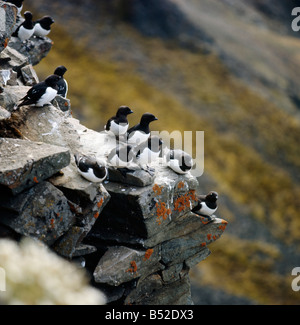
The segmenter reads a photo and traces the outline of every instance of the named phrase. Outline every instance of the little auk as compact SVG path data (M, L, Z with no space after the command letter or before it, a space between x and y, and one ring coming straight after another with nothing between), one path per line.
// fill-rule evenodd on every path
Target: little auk
M212 219L211 217L217 209L217 205L218 193L213 191L212 191L205 195L201 195L197 196L198 200L198 204L191 211L199 215L207 217L210 221Z
M192 169L193 165L193 160L191 156L187 153L180 149L173 149L169 150L167 147L164 151L165 159L167 166L171 168L174 171L179 174L185 174L189 172Z
M150 131L149 124L154 121L159 120L154 115L149 113L146 113L142 115L142 116L139 124L136 125L129 129L127 133L127 140L129 144L138 145L142 143L143 142L147 141L150 135Z
M136 152L135 157L136 162L142 166L149 164L154 161L157 160L160 154L163 142L162 139L155 135L148 137L148 140L133 149Z
M67 81L63 77L67 69L65 66L61 65L62 66L59 66L55 69L54 74L59 76L61 77L57 84L58 88L58 92L57 94L65 98L66 98L68 90L68 85Z
M19 108L25 105L34 105L38 107L41 107L47 104L51 104L49 103L54 99L57 94L57 88L58 90L57 84L61 77L57 75L50 75L43 81L38 83L28 90L27 94L21 99L21 103L16 107Z
M74 157L78 172L87 180L91 182L98 183L103 182L103 181L107 176L108 172L106 167L104 163L100 161L93 157L88 156L79 154L78 153L74 155Z
M44 17L34 22L34 35L38 36L39 37L44 37L48 35L49 34L51 30L51 26L54 22L53 18L49 16L44 16Z
M30 11L26 11L24 14L25 21L21 24L18 27L12 35L13 37L17 37L23 42L27 40L32 36L34 32L34 28L32 20L33 17L31 12Z
M127 132L129 124L127 118L128 115L133 113L133 112L129 107L125 106L120 106L117 111L116 115L110 118L107 122L104 128L106 132L113 135L118 136L124 135Z

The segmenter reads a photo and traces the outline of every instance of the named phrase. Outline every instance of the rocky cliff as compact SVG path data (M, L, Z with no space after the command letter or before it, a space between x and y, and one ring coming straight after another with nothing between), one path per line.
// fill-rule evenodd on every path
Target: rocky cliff
M0 237L18 240L23 236L31 237L43 242L59 255L71 261L77 261L90 273L92 284L106 294L108 303L119 304L192 304L189 275L190 268L205 259L211 253L207 246L220 237L227 226L227 221L215 217L209 222L191 212L196 203L196 194L201 194L201 182L190 175L179 176L165 166L161 158L154 166L155 172L153 176L143 170L137 170L126 177L110 167L108 179L102 184L89 183L77 173L74 160L74 153L90 154L103 159L112 146L109 135L88 129L72 116L70 100L57 96L51 105L40 108L26 106L14 112L15 105L38 80L34 67L50 50L53 42L48 38L31 38L26 45L15 39L9 39L16 25L22 18L17 16L14 6L0 1L0 23L1 30L0 77L0 224Z

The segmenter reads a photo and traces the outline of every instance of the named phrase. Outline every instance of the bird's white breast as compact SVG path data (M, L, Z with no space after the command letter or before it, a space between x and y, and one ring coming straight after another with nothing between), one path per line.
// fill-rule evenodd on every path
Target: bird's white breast
M33 35L34 29L29 30L25 28L22 26L20 26L18 33L18 37L22 40L20 41L24 41L28 39Z
M139 131L135 131L131 133L129 138L128 139L128 143L133 144L137 144L137 145L142 143L148 140L150 133L148 134L144 133L146 132Z
M43 28L41 26L38 22L36 25L35 23L34 30L34 34L38 36L43 37L49 34L50 32L50 30L46 30Z
M115 135L122 135L126 133L128 128L128 124L122 123L118 124L113 121L111 121L110 128L110 132L111 132Z
M201 215L202 214L204 215L211 216L217 209L218 208L212 209L208 207L207 206L205 202L202 202L201 205L201 207L199 211Z
M101 179L101 178L96 177L93 172L92 168L89 168L87 172L83 172L78 169L79 173L86 179L91 182L99 182L103 181L104 178L105 180L105 177Z
M46 104L48 104L54 99L57 94L57 90L51 87L47 87L45 94L44 93L38 101L37 100L36 106L42 106Z

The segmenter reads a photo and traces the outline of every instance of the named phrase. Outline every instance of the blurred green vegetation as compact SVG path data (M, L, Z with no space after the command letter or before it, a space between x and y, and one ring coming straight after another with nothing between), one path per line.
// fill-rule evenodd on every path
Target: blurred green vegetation
M251 215L269 228L273 236L287 245L299 246L300 228L299 209L300 185L294 178L294 173L300 166L299 123L273 104L254 93L233 77L214 55L186 51L156 39L145 39L125 25L121 27L142 46L147 49L153 65L162 66L167 65L169 77L178 78L179 70L184 91L188 91L189 101L182 100L179 94L169 92L144 79L135 72L135 65L120 61L113 61L108 53L104 52L101 56L87 47L85 41L77 42L61 26L56 25L51 34L54 44L50 54L35 68L41 79L53 72L56 66L64 64L68 69L65 76L69 84L68 98L70 98L74 117L80 119L86 126L96 130L102 130L107 119L112 116L120 105L129 105L135 112L130 118L130 124L136 123L144 112L151 112L160 118L155 124L155 130L179 131L190 130L205 130L205 171L214 177L223 192L233 197L235 202L247 206L250 210ZM300 300L290 289L290 278L274 273L273 267L281 254L271 245L242 240L229 235L225 235L210 248L214 252L204 263L200 263L201 273L201 282L215 285L217 278L219 286L231 293L250 297L261 303L274 304L288 303L295 304ZM229 221L238 219L239 215L219 216Z

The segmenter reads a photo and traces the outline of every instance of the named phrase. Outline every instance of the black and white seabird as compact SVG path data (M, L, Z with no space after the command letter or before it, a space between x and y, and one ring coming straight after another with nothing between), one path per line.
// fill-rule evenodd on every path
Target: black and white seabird
M62 66L59 66L55 69L54 74L59 76L61 77L57 84L58 88L58 92L57 94L65 98L66 98L68 90L68 85L67 81L63 77L67 69L65 66L61 65Z
M18 12L16 13L21 14L21 12L23 8L23 1L25 0L5 0L3 1L8 2L14 4L17 8Z
M104 128L106 132L116 136L120 136L125 134L127 132L129 124L127 118L128 115L133 113L133 112L129 107L125 106L120 106L115 116L111 117L107 122Z
M146 113L142 115L142 116L139 124L136 125L129 129L127 133L127 140L129 144L138 145L148 140L148 139L150 135L150 131L149 124L154 121L159 119L154 116L155 115L148 113Z
M132 146L128 145L117 145L116 147L112 149L107 158L108 164L116 168L129 168L134 158L134 153L132 150Z
M49 75L44 81L40 82L29 89L26 95L20 100L23 101L19 104L17 108L18 108L25 105L34 105L38 107L42 107L46 104L50 104L50 102L54 99L57 94L57 83L60 79L61 77L57 75Z
M18 27L12 35L13 37L17 37L23 42L27 40L33 35L34 31L34 26L32 20L33 17L31 12L30 11L26 11L24 14L25 21L21 24Z
M137 163L142 166L146 166L152 162L153 162L158 159L160 154L163 142L162 139L155 135L148 137L148 140L135 148L133 149L138 152L136 153L135 158Z
M39 37L44 37L48 35L49 34L51 30L51 26L54 22L53 18L49 16L44 16L44 17L34 22L34 35L38 36Z
M104 181L107 176L108 172L104 162L103 163L96 159L96 158L79 154L75 154L74 156L75 158L75 162L79 173L87 180L91 182L99 183Z
M211 220L211 216L214 214L218 207L217 206L218 193L213 191L212 191L207 194L208 195L203 195L197 196L198 200L198 204L191 211L199 215L204 216Z
M166 148L164 151L165 160L168 166L174 171L179 174L185 174L189 172L192 169L193 165L193 160L191 156L187 153L180 149L172 149L170 150Z

